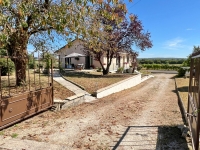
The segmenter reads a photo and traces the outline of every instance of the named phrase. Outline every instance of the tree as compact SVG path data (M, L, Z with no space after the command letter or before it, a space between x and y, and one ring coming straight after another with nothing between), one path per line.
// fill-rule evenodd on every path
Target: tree
M200 46L195 46L194 45L192 54L189 55L187 59L183 62L183 66L190 66L191 58L193 54L195 54L200 53Z
M63 37L68 37L70 42L72 36L73 37L81 31L85 32L85 28L82 26L80 26L84 15L89 15L92 8L92 3L102 4L102 1L96 0L11 0L0 0L0 48L5 47L8 53L15 65L16 71L16 85L20 85L22 82L26 81L26 75L27 55L27 44L29 43L36 47L34 48L37 50L41 48L46 48L50 45L48 44L55 40L55 34L59 34ZM117 4L118 0L111 0L113 2ZM46 42L50 40L51 42L48 43Z
M92 34L90 33L83 37L84 49L85 53L88 53L94 56L96 60L98 60L101 66L103 71L103 75L104 75L108 74L111 63L114 56L118 56L120 52L126 52L133 56L133 60L134 58L135 60L136 54L132 49L132 45L136 45L138 47L142 50L152 47L152 44L150 40L150 33L148 32L144 33L143 31L143 27L141 21L137 19L139 18L137 16L131 15L129 20L126 18L126 14L127 10L125 8L125 4L121 3L119 3L116 5L111 5L108 3L104 3L99 7L98 7L95 13L94 18L92 18L92 22L100 22L102 26L98 26L98 29L94 30L94 28L95 24L91 24L88 31L92 32ZM106 56L107 60L107 61L106 65L103 65L102 60L101 61L102 56ZM111 17L105 14L108 14L112 12L114 12L115 16ZM103 15L102 15L101 11L104 11ZM92 28L93 30L89 29Z

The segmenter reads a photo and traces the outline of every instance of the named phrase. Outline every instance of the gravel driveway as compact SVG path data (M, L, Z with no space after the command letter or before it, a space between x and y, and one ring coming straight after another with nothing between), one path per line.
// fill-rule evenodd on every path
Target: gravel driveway
M178 104L178 99L175 90L174 80L172 78L174 74L155 74L155 77L148 80L132 88L89 103L85 103L73 108L56 112L47 111L0 132L0 147L10 149L34 149L59 149L80 150L90 149L94 150L99 149L107 149L130 150L145 149L170 150L174 149L179 150L183 150L188 149L187 143L185 139L181 137L181 132L177 127L177 125L184 125Z

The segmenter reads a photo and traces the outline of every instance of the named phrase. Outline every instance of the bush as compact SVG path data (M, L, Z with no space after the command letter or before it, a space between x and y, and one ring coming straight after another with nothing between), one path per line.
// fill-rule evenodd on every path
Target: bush
M35 68L35 64L33 63L29 63L29 69L34 69Z
M185 74L186 70L180 67L178 71L178 75L179 77L183 77Z
M14 68L14 64L9 58L8 61L8 65L7 63L7 59L3 58L0 58L0 62L1 72L2 77L3 76L7 75L7 73L11 74L13 72Z
M100 66L97 70L97 72L101 72L102 70L102 68Z
M138 72L139 71L142 69L142 65L138 65L137 68Z
M117 69L118 74L119 73L123 73L124 69L125 68L121 67Z

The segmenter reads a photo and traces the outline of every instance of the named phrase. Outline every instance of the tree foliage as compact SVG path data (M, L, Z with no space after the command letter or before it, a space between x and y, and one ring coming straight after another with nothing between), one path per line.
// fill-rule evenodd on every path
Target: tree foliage
M83 35L84 47L85 53L89 53L95 57L95 59L99 61L103 70L103 75L108 74L111 63L114 57L118 57L120 52L124 52L128 53L134 57L136 56L135 52L131 48L134 44L142 50L152 47L152 44L150 38L150 32L144 32L144 30L141 22L137 16L131 15L129 19L125 16L127 11L125 7L126 5L122 3L119 3L115 5L111 5L105 2L101 5L97 7L94 13L93 18L90 18L92 23L88 28L88 32ZM106 56L107 60L106 66L102 64L102 56ZM107 15L111 13L115 14L113 16ZM96 24L96 21L100 23L98 27Z
M190 66L191 58L193 54L199 54L200 52L200 46L194 46L193 49L192 54L189 55L187 59L183 62L183 66Z

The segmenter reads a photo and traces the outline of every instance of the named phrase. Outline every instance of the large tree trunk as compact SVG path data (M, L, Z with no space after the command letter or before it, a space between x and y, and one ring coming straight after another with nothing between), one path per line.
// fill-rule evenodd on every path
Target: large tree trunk
M16 85L18 86L26 83L26 67L27 63L26 63L27 61L26 60L28 59L24 58L18 58L15 60L14 61L16 72Z
M13 34L13 35L10 39L8 46L8 53L15 65L16 77L16 85L18 86L24 84L26 81L26 66L28 61L27 52L27 48L28 38L29 36L22 32L21 34Z

